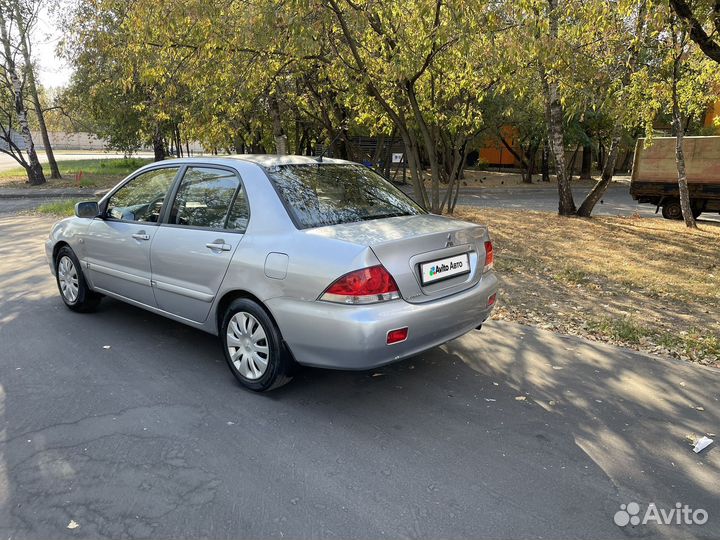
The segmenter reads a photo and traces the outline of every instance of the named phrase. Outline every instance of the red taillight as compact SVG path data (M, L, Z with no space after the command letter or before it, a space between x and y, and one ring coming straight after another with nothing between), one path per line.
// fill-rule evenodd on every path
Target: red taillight
M493 306L495 304L496 300L496 293L494 293L488 298L487 303L487 307Z
M387 343L388 345L401 342L406 340L408 335L408 327L392 330L387 333Z
M351 272L341 277L331 284L321 296L319 300L349 304L363 304L372 303L399 298L399 290L393 278L382 265L378 265Z
M486 241L484 245L485 245L485 261L484 265L483 272L486 272L493 268L494 264L494 258L493 245L491 241Z

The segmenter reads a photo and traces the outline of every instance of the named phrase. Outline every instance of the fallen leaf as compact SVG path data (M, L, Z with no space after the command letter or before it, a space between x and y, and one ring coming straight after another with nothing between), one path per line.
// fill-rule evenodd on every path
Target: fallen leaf
M521 401L525 401L526 400L526 396L517 396L516 398L515 396L515 400Z
M67 526L68 529L75 529L79 527L79 524L73 520L71 520Z
M561 370L564 368L560 366L552 366L552 369L557 370Z
M705 410L704 407L700 406L696 406L695 409L699 411L703 411Z
M104 344L103 349L107 350L111 349L111 346L109 345L105 345Z
M485 398L485 401L488 402L494 402L497 400L495 399L489 398Z

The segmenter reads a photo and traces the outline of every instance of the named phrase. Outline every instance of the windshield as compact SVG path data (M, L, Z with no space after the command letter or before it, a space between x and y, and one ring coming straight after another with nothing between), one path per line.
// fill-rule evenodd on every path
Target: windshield
M421 214L425 212L401 191L372 170L362 165L344 164L319 164L283 165L270 169L268 174L295 223L300 229L391 217Z

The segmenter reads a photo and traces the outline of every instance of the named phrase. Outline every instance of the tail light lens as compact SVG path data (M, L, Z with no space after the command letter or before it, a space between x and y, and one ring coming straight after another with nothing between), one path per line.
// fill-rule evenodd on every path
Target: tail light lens
M368 304L400 298L399 291L394 279L382 265L378 265L351 272L341 277L331 284L320 297L319 300L345 304Z
M494 265L494 258L493 245L491 241L486 241L484 245L485 245L485 261L484 265L483 272L486 272L492 269Z

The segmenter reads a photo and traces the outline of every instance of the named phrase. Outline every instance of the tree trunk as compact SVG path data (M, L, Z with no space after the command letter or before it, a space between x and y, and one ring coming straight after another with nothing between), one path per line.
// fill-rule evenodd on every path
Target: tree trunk
M581 165L580 180L591 180L592 156L592 147L590 142L586 142L583 146L582 159Z
M31 60L30 49L25 22L19 5L16 0L13 4L16 18L16 22L20 36L20 40L25 67L28 87L33 105L36 113L46 155L50 166L52 179L61 179L62 177L56 160L53 152L47 128L41 103L39 97L35 80L34 71Z
M182 158L182 144L180 130L179 125L176 124L174 128L175 144L175 148L176 158Z
M548 131L548 137L555 164L559 198L558 213L562 216L576 215L576 209L571 188L570 178L567 171L565 159L564 134L564 115L559 90L559 85L557 81L549 77L545 66L541 66L541 77L545 96ZM547 12L549 23L549 34L553 44L558 38L558 27L557 0L548 0Z
M406 87L407 94L416 120L420 128L420 132L422 136L430 164L431 172L431 200L430 211L433 213L440 213L440 196L439 192L440 176L440 172L436 145L434 140L417 101L414 88L412 84L408 83Z
M282 121L279 104L276 96L273 93L269 98L269 104L270 114L272 119L273 133L276 149L276 154L281 155L288 155L288 138L283 126Z
M541 160L541 173L543 182L550 182L549 163L550 156L549 155L549 145L546 138L543 144Z
M672 98L673 121L676 139L676 165L678 173L678 184L682 213L685 224L689 228L697 228L697 224L693 215L689 193L683 144L684 132L683 114L680 108L677 88L681 75L680 70L683 59L683 49L681 45L679 52L675 56L673 65ZM674 28L672 29L674 41L676 37ZM684 41L681 37L680 42Z
M617 159L620 143L620 128L616 126L615 131L612 136L610 148L603 167L600 181L597 182L591 191L584 199L577 213L581 217L590 217L595 205L600 201L613 177L615 166Z
M25 143L28 156L29 166L27 170L28 178L28 182L32 185L40 185L46 182L43 170L36 153L27 118L27 112L23 98L22 91L23 85L18 75L12 52L10 40L4 15L0 13L0 34L5 55L5 62L6 76L10 79L15 111L17 115L20 128L20 133Z
M153 137L153 143L154 159L157 163L157 161L163 161L165 158L165 146L161 130L158 126Z
M618 122L614 126L611 138L610 148L601 165L601 177L582 203L577 214L582 217L590 217L595 205L600 201L613 177L615 171L623 129L622 125ZM639 60L640 47L636 43L630 51L628 61L623 76L623 86L627 86L630 82L631 76L635 71ZM642 2L638 8L635 32L635 37L638 42L644 33L647 6L646 2ZM598 148L604 153L604 148L601 141ZM631 154L629 151L626 155L626 161ZM599 162L601 156L599 151Z

